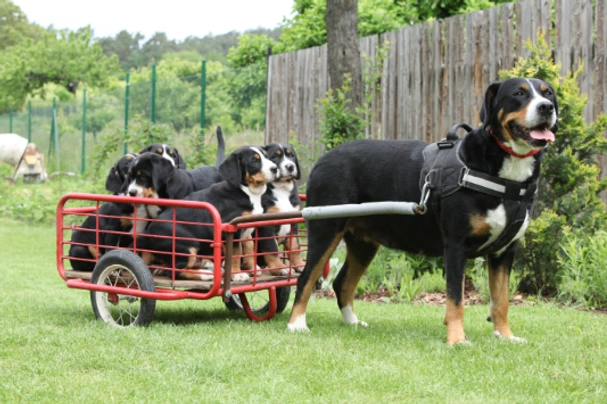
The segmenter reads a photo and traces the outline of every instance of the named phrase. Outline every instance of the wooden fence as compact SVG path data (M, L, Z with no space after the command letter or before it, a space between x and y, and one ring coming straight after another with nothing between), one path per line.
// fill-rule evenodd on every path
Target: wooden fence
M427 141L436 141L443 137L452 124L464 122L476 125L485 90L490 83L498 80L498 71L512 68L519 56L528 56L523 44L529 38L535 43L539 30L544 30L556 61L562 63L562 74L573 71L583 62L584 70L578 79L581 90L588 95L589 102L584 111L586 121L594 120L598 113L606 111L607 84L605 80L607 44L607 0L597 0L594 9L592 0L524 0L517 3L509 3L494 8L412 26L394 32L360 39L361 53L372 59L377 58L378 45L386 42L390 44L388 56L383 65L381 91L374 95L372 124L367 131L367 137L386 139L421 139ZM321 151L319 145L317 99L325 96L328 86L327 52L326 45L293 52L271 56L269 60L266 142L288 142L291 136L296 135L303 155L311 162Z

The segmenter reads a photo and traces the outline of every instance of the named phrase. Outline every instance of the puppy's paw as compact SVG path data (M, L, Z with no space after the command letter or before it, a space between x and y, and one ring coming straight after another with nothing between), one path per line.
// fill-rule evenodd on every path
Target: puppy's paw
M344 324L364 327L368 327L368 323L365 322L358 319L351 306L349 305L348 305L341 309Z
M514 343L527 343L527 340L523 338L514 336L502 336L498 331L494 331L493 334L495 336L503 340L505 340Z
M286 276L289 274L289 270L287 268L283 268L281 269L276 269L270 270L270 274L274 276Z
M248 274L239 272L239 273L232 274L232 281L237 282L245 282L249 280L250 278L250 276Z

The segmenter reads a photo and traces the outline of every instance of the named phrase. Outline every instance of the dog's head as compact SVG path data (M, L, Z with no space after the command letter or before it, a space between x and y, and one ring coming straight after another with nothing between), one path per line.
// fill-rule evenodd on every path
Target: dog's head
M293 147L289 144L273 143L264 147L268 154L269 159L278 167L279 173L279 177L276 181L290 181L300 179L301 175L300 167L296 153Z
M255 146L243 146L231 153L220 165L218 169L219 173L227 182L236 187L248 187L253 193L264 192L267 184L277 179L279 175L277 165L268 159L268 154L263 148Z
M168 160L172 163L175 168L186 170L186 163L180 155L177 149L169 145L163 144L154 144L146 147L141 150L139 154L147 153L148 152L157 154Z
M484 128L518 153L545 147L547 143L555 140L554 134L557 130L558 110L558 104L555 90L548 84L538 79L511 78L504 81L491 84L487 90L480 116Z
M124 194L123 186L125 183L127 177L129 166L136 158L138 154L127 154L120 158L116 163L110 170L108 175L106 179L105 188L116 195L120 194Z
M155 198L161 197L158 195L166 186L173 173L176 169L169 160L155 153L148 153L142 154L131 162L123 190L127 195L140 197Z

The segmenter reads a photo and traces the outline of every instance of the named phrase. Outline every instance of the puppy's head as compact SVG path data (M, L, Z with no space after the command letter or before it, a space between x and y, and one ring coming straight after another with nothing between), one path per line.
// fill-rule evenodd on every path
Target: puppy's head
M267 152L262 147L252 146L243 146L231 153L221 164L218 169L219 173L227 182L236 187L247 187L254 192L257 190L261 192L265 191L266 184L270 183L278 178L278 168L275 163L269 160Z
M273 143L265 146L265 150L267 151L269 159L278 167L279 173L279 177L276 181L290 181L300 179L301 175L300 168L296 153L293 147L288 144Z
M138 154L142 154L148 152L157 154L164 158L168 160L172 163L175 168L186 170L186 163L180 155L177 149L169 145L163 144L154 144L146 147L141 150Z
M108 175L106 179L105 188L116 195L123 193L123 189L122 189L127 177L129 165L137 158L137 154L127 154L120 158L116 163L110 170Z
M493 83L488 88L480 115L484 128L491 131L497 138L514 149L522 151L546 147L547 143L555 140L554 134L557 130L558 106L555 90L549 84L537 79L512 78L501 82Z
M169 160L154 153L144 153L131 162L129 168L124 190L128 195L133 196L151 198L159 198L159 192L165 188L174 171L176 169Z

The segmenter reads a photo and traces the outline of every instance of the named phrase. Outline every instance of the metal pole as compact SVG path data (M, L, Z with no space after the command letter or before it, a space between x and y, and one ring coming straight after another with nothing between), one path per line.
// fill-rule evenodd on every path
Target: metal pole
M81 155L81 174L84 174L85 170L85 162L86 134L86 92L86 88L84 88L83 91L83 102L82 125L82 139L81 146L82 144Z
M13 111L12 107L10 108L9 109L9 133L13 133Z
M268 46L267 50L266 65L266 92L265 90L266 96L266 116L264 124L265 130L265 144L271 143L269 141L269 128L267 123L270 122L269 111L270 113L270 107L269 103L271 98L268 93L270 86L269 82L270 78L270 56L272 56L272 47Z
M201 101L200 124L200 134L202 138L201 145L201 149L200 151L201 155L204 155L204 149L205 141L204 137L205 117L206 93L206 60L203 60L201 70Z
M124 147L123 154L127 154L128 145L126 140L128 137L128 129L129 107L129 101L130 79L130 74L128 71L126 75L125 99L125 110L124 133Z
M156 67L155 63L152 67L152 89L151 110L151 121L154 125L156 119L155 115L156 95Z
M31 121L32 111L32 107L31 100L28 100L28 144L31 143L32 127Z

